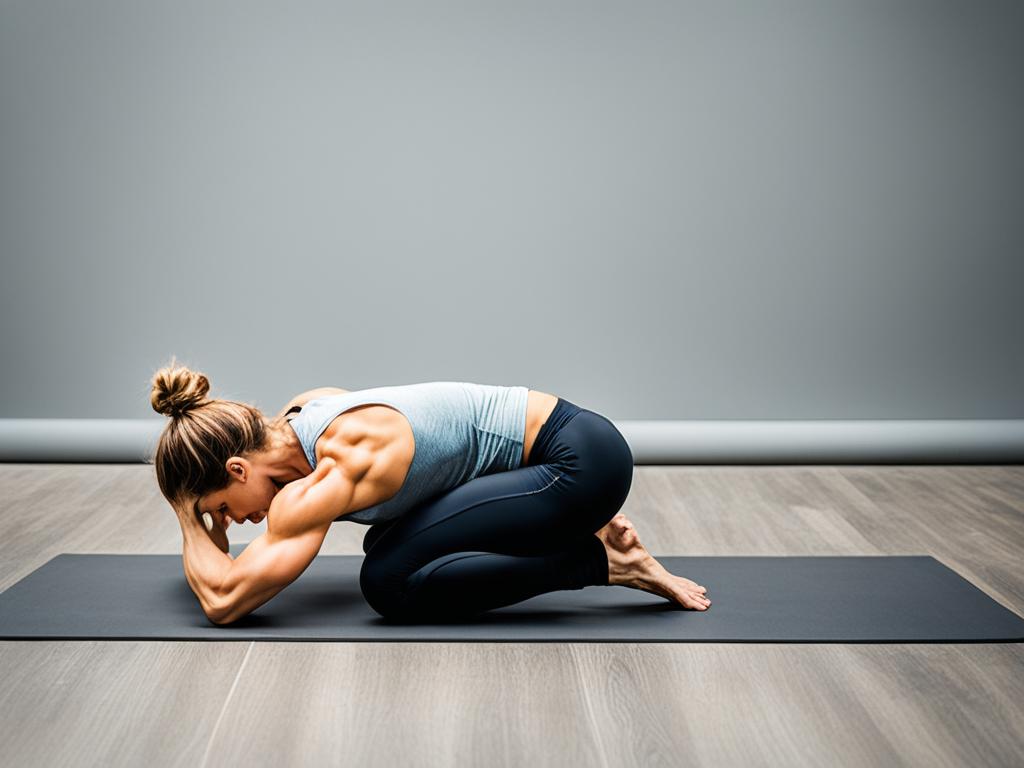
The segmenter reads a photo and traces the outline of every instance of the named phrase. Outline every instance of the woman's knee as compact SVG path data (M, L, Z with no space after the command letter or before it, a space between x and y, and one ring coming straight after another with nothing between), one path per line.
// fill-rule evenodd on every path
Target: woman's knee
M385 559L367 555L364 559L361 567L359 581L363 596L372 609L385 618L399 618L402 613L402 584L404 580Z

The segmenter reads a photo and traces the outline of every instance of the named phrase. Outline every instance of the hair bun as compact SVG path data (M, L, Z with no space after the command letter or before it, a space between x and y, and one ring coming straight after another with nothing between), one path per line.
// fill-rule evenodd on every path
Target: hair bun
M210 388L209 380L203 373L192 370L185 366L178 366L172 358L171 363L158 370L154 375L152 381L151 404L155 411L173 418L179 417L187 411L203 403Z

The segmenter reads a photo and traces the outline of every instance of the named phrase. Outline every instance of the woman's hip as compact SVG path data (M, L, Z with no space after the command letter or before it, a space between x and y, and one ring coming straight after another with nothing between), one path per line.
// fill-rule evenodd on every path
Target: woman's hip
M620 505L625 499L631 486L633 471L633 456L627 441L613 423L603 415L559 398L558 404L539 433L530 456L529 466L543 465L562 476L562 484L574 486L578 492L590 498L597 498Z

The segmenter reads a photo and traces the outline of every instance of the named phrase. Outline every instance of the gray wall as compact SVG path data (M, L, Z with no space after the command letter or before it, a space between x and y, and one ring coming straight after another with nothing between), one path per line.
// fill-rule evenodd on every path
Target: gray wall
M297 391L324 384L351 388L440 379L524 385L559 394L616 419L1024 418L1024 88L1024 4L1017 2L462 2L146 2L3 0L0 11L0 417L157 418L148 405L149 375L172 354L210 374L215 393L275 410Z

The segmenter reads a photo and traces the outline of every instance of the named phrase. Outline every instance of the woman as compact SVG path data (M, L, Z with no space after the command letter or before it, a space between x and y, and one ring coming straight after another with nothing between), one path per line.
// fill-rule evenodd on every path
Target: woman
M185 539L185 573L209 618L220 625L239 619L292 582L313 560L334 520L350 520L371 526L364 539L360 586L369 605L385 618L419 621L468 616L552 591L595 585L621 585L648 591L700 611L710 606L705 587L667 572L642 546L630 521L618 511L631 488L632 455L624 438L607 418L554 395L525 388L458 382L433 382L350 391L326 387L301 393L270 421L250 404L208 398L208 377L172 363L153 376L152 407L173 418L161 436L153 459L160 490L178 512ZM232 522L259 522L267 517L267 531L231 560L225 531Z

